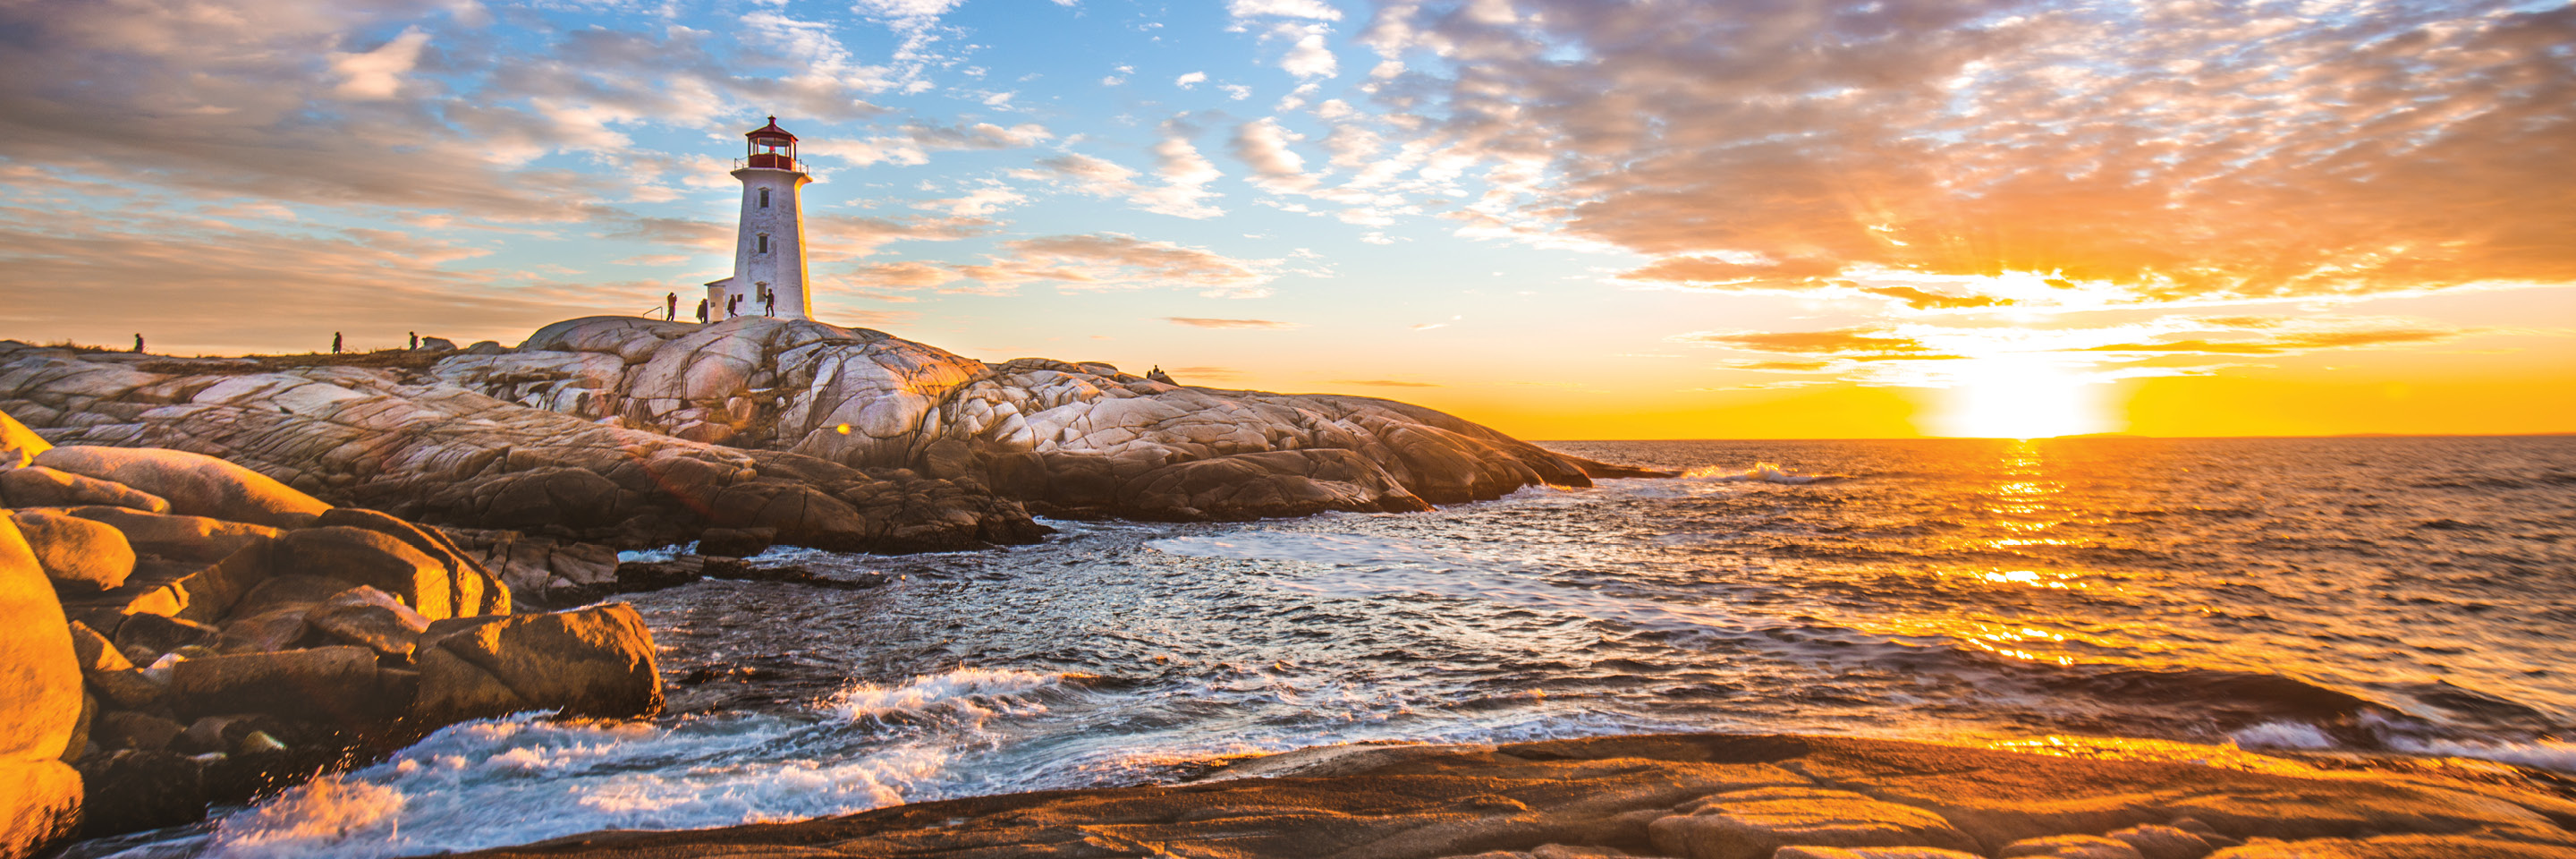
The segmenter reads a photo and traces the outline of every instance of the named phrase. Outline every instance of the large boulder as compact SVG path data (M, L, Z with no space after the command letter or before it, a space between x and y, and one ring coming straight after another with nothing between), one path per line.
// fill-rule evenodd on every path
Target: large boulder
M347 526L329 526L290 531L275 544L270 562L277 573L325 577L373 587L397 598L425 617L436 619L483 614L493 607L507 608L505 599L488 593L486 578L469 573L460 575L441 562L400 539L377 530Z
M121 484L44 467L31 465L0 472L0 499L14 507L72 507L94 505L108 505L134 509L151 513L167 513L170 509L169 501Z
M220 655L179 661L171 669L168 699L175 712L190 720L209 715L240 713L263 713L287 719L357 727L386 724L401 714L402 701L388 697L380 686L376 652L365 647L329 646L295 650Z
M54 446L25 425L7 414L0 412L0 468L14 468L23 467L31 463L34 457Z
M200 516L155 514L121 506L89 506L68 509L68 514L103 523L120 531L136 551L180 561L211 562L230 556L246 548L265 545L283 535L283 529Z
M653 644L639 614L626 603L612 603L564 612L452 621L432 625L422 640L421 715L440 722L501 715L521 709L556 709L567 715L599 717L640 717L659 713L663 700Z
M66 592L92 593L119 588L135 570L137 556L127 538L116 529L102 523L49 510L21 510L10 517L35 554L46 576Z
M129 486L167 500L175 513L277 527L299 527L331 506L255 471L215 457L178 450L84 446L56 447L37 455L33 464Z
M81 783L78 773L63 761L84 709L82 677L66 618L35 555L13 522L0 521L0 691L0 774L0 858L28 857L75 832L80 817Z

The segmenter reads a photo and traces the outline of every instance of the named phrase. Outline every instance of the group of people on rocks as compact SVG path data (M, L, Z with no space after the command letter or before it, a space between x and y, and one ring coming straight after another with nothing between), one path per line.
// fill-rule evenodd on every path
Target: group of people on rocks
M735 294L729 296L721 310L722 320L741 317L741 305L745 295ZM763 287L757 299L763 306L764 316L775 317L777 308L777 294ZM708 299L700 299L696 309L696 319L701 325L720 320L711 316L716 310ZM679 299L676 292L666 293L665 302L665 321L676 321L676 312Z

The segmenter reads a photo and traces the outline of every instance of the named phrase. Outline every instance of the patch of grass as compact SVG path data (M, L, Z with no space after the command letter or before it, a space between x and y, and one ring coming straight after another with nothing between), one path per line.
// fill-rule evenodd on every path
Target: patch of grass
M338 354L320 353L245 356L271 370L313 367L338 366L412 370L417 371L426 370L442 358L452 356L455 352L416 352L405 349L388 349L369 352L355 352Z

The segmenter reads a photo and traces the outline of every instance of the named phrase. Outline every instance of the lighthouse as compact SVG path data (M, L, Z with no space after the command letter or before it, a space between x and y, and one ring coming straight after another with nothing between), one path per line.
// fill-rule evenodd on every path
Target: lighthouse
M812 180L797 161L797 137L778 126L773 115L767 124L747 133L747 154L730 174L744 184L733 276L706 284L711 322L726 319L729 302L739 295L738 315L759 316L769 311L766 297L775 296L775 317L786 319L811 319L811 309L799 188Z

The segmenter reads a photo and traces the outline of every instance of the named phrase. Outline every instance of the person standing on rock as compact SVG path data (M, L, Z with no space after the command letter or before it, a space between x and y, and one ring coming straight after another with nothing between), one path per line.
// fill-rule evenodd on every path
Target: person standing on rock
M770 317L775 317L777 301L777 296L775 292L766 292L763 297L764 305L765 306L764 315Z
M337 355L342 354L343 348L343 338L341 332L335 332L332 342L331 349L332 354Z
M725 318L729 320L740 317L739 306L742 296L738 295L729 296L725 310Z
M133 352L136 354L142 354L145 350L145 341L143 335L139 333L134 335L134 343Z
M417 351L420 346L420 338L416 331L409 333L410 350Z
M696 318L699 323L703 325L709 323L710 311L710 305L708 300L702 298L698 303L696 309Z
M677 297L675 292L666 293L666 321L672 321L676 319L676 315Z

